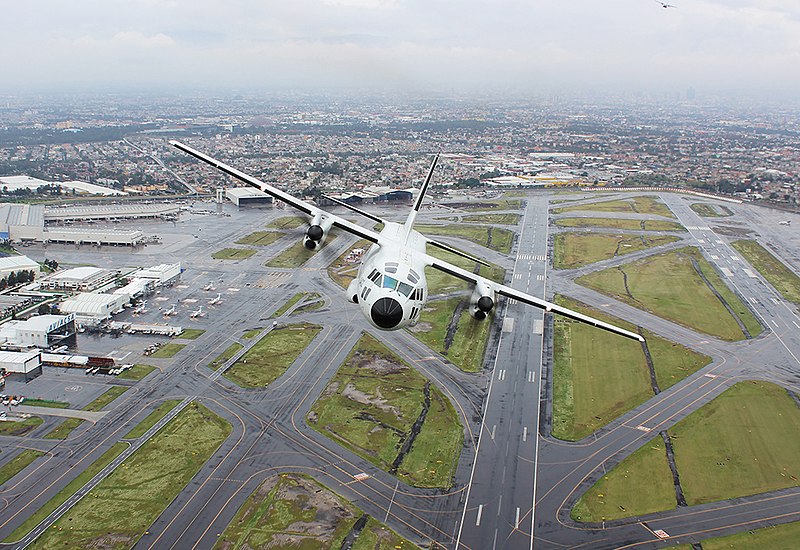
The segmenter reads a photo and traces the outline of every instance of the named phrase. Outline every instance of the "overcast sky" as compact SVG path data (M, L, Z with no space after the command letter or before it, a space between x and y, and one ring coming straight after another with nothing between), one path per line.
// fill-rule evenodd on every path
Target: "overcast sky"
M800 0L667 0L677 7L664 9L654 0L298 0L284 1L214 0L30 0L23 2L3 1L0 70L4 92L35 89L200 87L226 89L363 87L397 91L434 89L443 90L549 91L573 89L646 90L755 90L785 93L800 92Z

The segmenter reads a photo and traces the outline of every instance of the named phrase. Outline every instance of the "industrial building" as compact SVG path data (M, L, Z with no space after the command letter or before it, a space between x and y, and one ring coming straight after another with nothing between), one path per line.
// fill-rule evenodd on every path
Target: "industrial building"
M20 348L35 347L44 349L59 345L74 345L76 333L75 316L71 314L65 315L47 315L33 316L26 320L9 320L0 327L0 345Z
M131 279L146 279L152 281L155 286L162 286L171 284L178 279L182 271L180 262L173 264L160 264L152 267L139 270L130 275Z
M41 280L41 287L52 290L77 291L81 291L85 292L97 289L113 281L119 274L118 272L100 268L86 266L74 268L54 273Z
M13 256L0 257L0 278L4 278L13 273L17 273L21 271L33 271L36 277L40 274L40 267L38 263L25 256L19 255Z
M126 294L80 293L62 302L59 307L62 312L74 314L78 322L91 324L110 318L112 314L115 314L123 310L124 306L130 303L130 297Z
M0 203L0 240L16 242L33 241L43 242L129 246L136 246L152 240L144 235L139 229L113 230L76 227L66 228L62 225L78 221L91 221L102 220L115 221L123 219L156 218L176 217L180 210L180 206L169 204L137 204L56 207L47 207L39 205Z
M226 196L231 202L237 206L256 205L271 205L273 201L272 197L257 189L249 187L226 188Z
M147 294L154 288L155 283L152 279L140 278L133 278L128 284L113 291L113 294L118 295L126 295L133 299L135 299Z
M21 352L4 351L0 351L0 372L4 369L8 373L16 373L25 375L26 379L41 374L41 350Z

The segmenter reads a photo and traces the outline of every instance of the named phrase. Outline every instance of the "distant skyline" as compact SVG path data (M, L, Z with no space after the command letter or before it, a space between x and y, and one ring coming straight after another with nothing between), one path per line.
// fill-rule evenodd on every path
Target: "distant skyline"
M31 2L6 2L3 7L2 58L0 66L5 92L111 89L315 90L346 87L408 92L437 90L509 93L575 91L644 91L683 92L690 87L711 93L739 92L769 96L798 94L800 84L800 0L669 0L676 8L664 9L654 0L563 1L305 0L288 2L183 0L73 1L43 0Z

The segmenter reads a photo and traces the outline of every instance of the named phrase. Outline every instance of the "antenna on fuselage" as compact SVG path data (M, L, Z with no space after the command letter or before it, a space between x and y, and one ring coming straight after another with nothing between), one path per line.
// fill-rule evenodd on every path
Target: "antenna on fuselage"
M405 234L404 241L407 242L410 234L418 211L420 210L422 202L427 191L428 186L431 180L440 155L437 153L434 158L426 178L422 186L415 202L415 204L405 223Z

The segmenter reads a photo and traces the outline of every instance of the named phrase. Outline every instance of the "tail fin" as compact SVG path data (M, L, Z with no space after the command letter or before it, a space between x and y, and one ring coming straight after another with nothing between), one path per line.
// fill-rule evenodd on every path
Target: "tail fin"
M407 241L412 229L417 213L420 209L422 202L427 191L428 186L432 178L433 173L438 161L440 155L437 153L433 160L427 176L422 186L415 202L415 204L405 223L405 240Z

